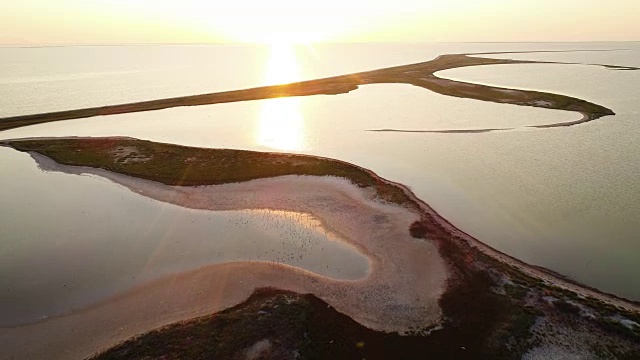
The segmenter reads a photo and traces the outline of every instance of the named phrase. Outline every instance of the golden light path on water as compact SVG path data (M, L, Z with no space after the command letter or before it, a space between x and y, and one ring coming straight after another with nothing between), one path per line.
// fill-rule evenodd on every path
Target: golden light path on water
M257 138L259 144L279 150L290 151L301 150L304 145L304 119L300 107L300 99L295 97L288 97L266 100L261 110ZM294 46L283 42L271 44L271 52L266 68L265 78L268 84L280 84L300 81L300 71Z

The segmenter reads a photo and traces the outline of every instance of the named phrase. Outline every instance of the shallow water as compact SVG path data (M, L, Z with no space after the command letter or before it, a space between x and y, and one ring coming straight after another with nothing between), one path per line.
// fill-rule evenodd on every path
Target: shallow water
M445 97L408 85L369 85L346 95L253 101L67 121L2 132L1 137L80 135L122 135L187 145L306 153L341 159L374 170L383 177L409 185L415 193L453 223L491 246L531 263L548 267L597 288L633 299L640 299L640 287L636 279L640 250L638 242L640 211L640 170L637 122L640 117L636 78L640 73L570 65L506 65L477 67L441 72L437 75L506 86L557 92L590 100L613 109L618 115L574 127L538 130L521 128L525 126L577 119L579 114ZM308 74L332 74L424 60L444 52L571 48L584 48L586 44L439 44L390 48L379 57L369 56L382 48L374 47L336 65L321 54L316 58L317 71ZM156 74L144 79L132 77L125 91L112 84L85 94L72 89L58 92L58 100L39 97L47 87L26 83L21 88L0 86L0 91L12 93L17 107L3 107L2 111L21 113L94 102L136 98L137 87L158 78ZM9 150L0 152L1 164L11 164L12 173L2 172L7 181L24 181L32 190L14 204L17 222L16 233L26 233L33 223L46 223L50 209L33 210L53 197L48 181L20 179L20 172L38 172L28 156L8 162ZM159 82L167 87L139 93L141 97L173 96L198 89L211 91L264 84L264 75L240 72L237 78L215 84L168 77ZM479 134L374 133L365 129L398 128L414 130L460 128L468 129L505 126L520 128L515 131ZM607 54L618 64L632 65L633 61L616 52ZM18 186L0 188L3 205ZM115 185L94 178L101 191L114 191ZM10 221L8 206L3 206L2 227ZM53 89L66 89L64 80L51 80ZM90 194L67 185L64 194ZM124 75L107 75L108 80L118 84ZM70 204L67 209L85 210L89 205ZM107 80L86 78L82 82L100 84ZM587 47L616 47L620 44L591 44ZM603 62L602 53L594 53L593 62ZM30 240L36 242L48 239L42 233ZM310 76L302 69L300 77ZM56 74L48 69L44 75ZM175 73L182 74L188 66Z
M366 277L369 272L369 260L354 247L345 243L322 227L319 221L306 214L269 210L209 211L188 209L146 198L98 177L45 172L38 170L30 156L0 147L1 163L10 165L13 172L0 172L0 184L3 210L0 231L3 246L0 252L0 288L3 292L3 304L0 308L0 326L32 321L82 306L149 280L169 274L198 268L205 265L237 261L262 261L289 265L335 279L354 280Z

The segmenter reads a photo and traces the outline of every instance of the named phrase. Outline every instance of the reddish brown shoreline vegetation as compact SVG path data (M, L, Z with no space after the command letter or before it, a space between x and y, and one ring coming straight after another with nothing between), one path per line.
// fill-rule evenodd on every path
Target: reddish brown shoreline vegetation
M378 177L371 171L343 162L309 156L264 153L236 150L202 149L130 139L100 138L90 139L59 139L6 141L2 144L23 151L34 151L66 165L94 167L173 185L190 185L213 184L279 175L328 175L345 177L361 187L373 187L382 199L421 212L421 220L407 229L414 237L436 242L450 273L447 290L439 302L444 315L443 327L417 329L409 336L371 331L332 309L313 295L300 295L274 290L260 291L243 303L217 314L168 326L129 340L99 355L100 359L187 358L238 358L259 340L269 339L272 357L283 358L296 353L307 359L367 357L367 359L424 358L426 354L434 358L469 358L516 359L533 347L549 341L549 327L570 329L578 334L590 334L590 352L604 357L633 359L640 356L640 327L630 328L611 319L621 317L640 323L640 314L546 283L484 253L452 230L452 226L434 212L427 211L403 187ZM126 156L134 158L142 156L150 160L141 163L114 159L114 149L133 146L138 150ZM245 165L260 170L247 173ZM593 319L585 314L597 314Z
M485 58L463 54L450 54L440 56L432 60L425 62L364 72L288 84L206 94L163 99L82 109L0 118L0 131L48 122L99 116L156 110L184 106L192 106L253 100L283 97L325 94L342 94L357 89L359 85L389 83L401 83L415 85L443 95L493 102L574 111L583 115L580 120L536 126L542 128L573 125L597 119L603 116L614 115L613 111L603 106L580 99L568 96L528 90L510 89L462 82L440 78L433 74L439 71L470 66L509 64L531 64L552 62L510 60ZM462 132L459 130L438 130L438 132ZM599 65L617 69L622 68L614 65Z

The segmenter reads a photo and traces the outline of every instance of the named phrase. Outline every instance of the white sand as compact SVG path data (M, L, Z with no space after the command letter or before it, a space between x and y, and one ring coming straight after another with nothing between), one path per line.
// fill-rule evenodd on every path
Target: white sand
M224 185L191 187L175 187L97 169L65 166L37 154L31 154L43 170L95 174L106 178L144 196L190 208L217 210L266 209L294 211L311 214L322 221L323 226L354 246L371 259L372 269L369 278L356 281L337 281L287 266L255 262L217 264L153 281L83 310L35 324L0 329L0 357L5 358L46 358L55 354L57 358L80 358L111 346L134 335L169 323L215 312L236 304L247 298L255 288L269 286L304 293L312 293L360 323L373 329L404 332L414 327L426 327L437 323L442 315L437 301L445 289L447 274L445 263L439 254L435 244L412 238L408 230L411 223L418 219L418 215L406 209L376 201L370 191L360 189L343 179L327 177L287 176Z

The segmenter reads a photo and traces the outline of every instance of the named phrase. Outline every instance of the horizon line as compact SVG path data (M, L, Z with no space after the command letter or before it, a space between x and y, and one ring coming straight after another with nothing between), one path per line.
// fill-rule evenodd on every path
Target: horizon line
M10 43L4 44L0 43L0 47L7 48L42 48L65 47L109 47L132 46L267 46L271 45L267 43L247 42L150 42L148 43L62 43L40 44L18 44ZM320 45L363 45L406 44L486 44L534 44L538 43L558 44L581 43L629 43L640 42L640 40L590 40L568 41L380 41L328 42L311 42L311 44ZM292 43L295 45L303 45L306 43Z

